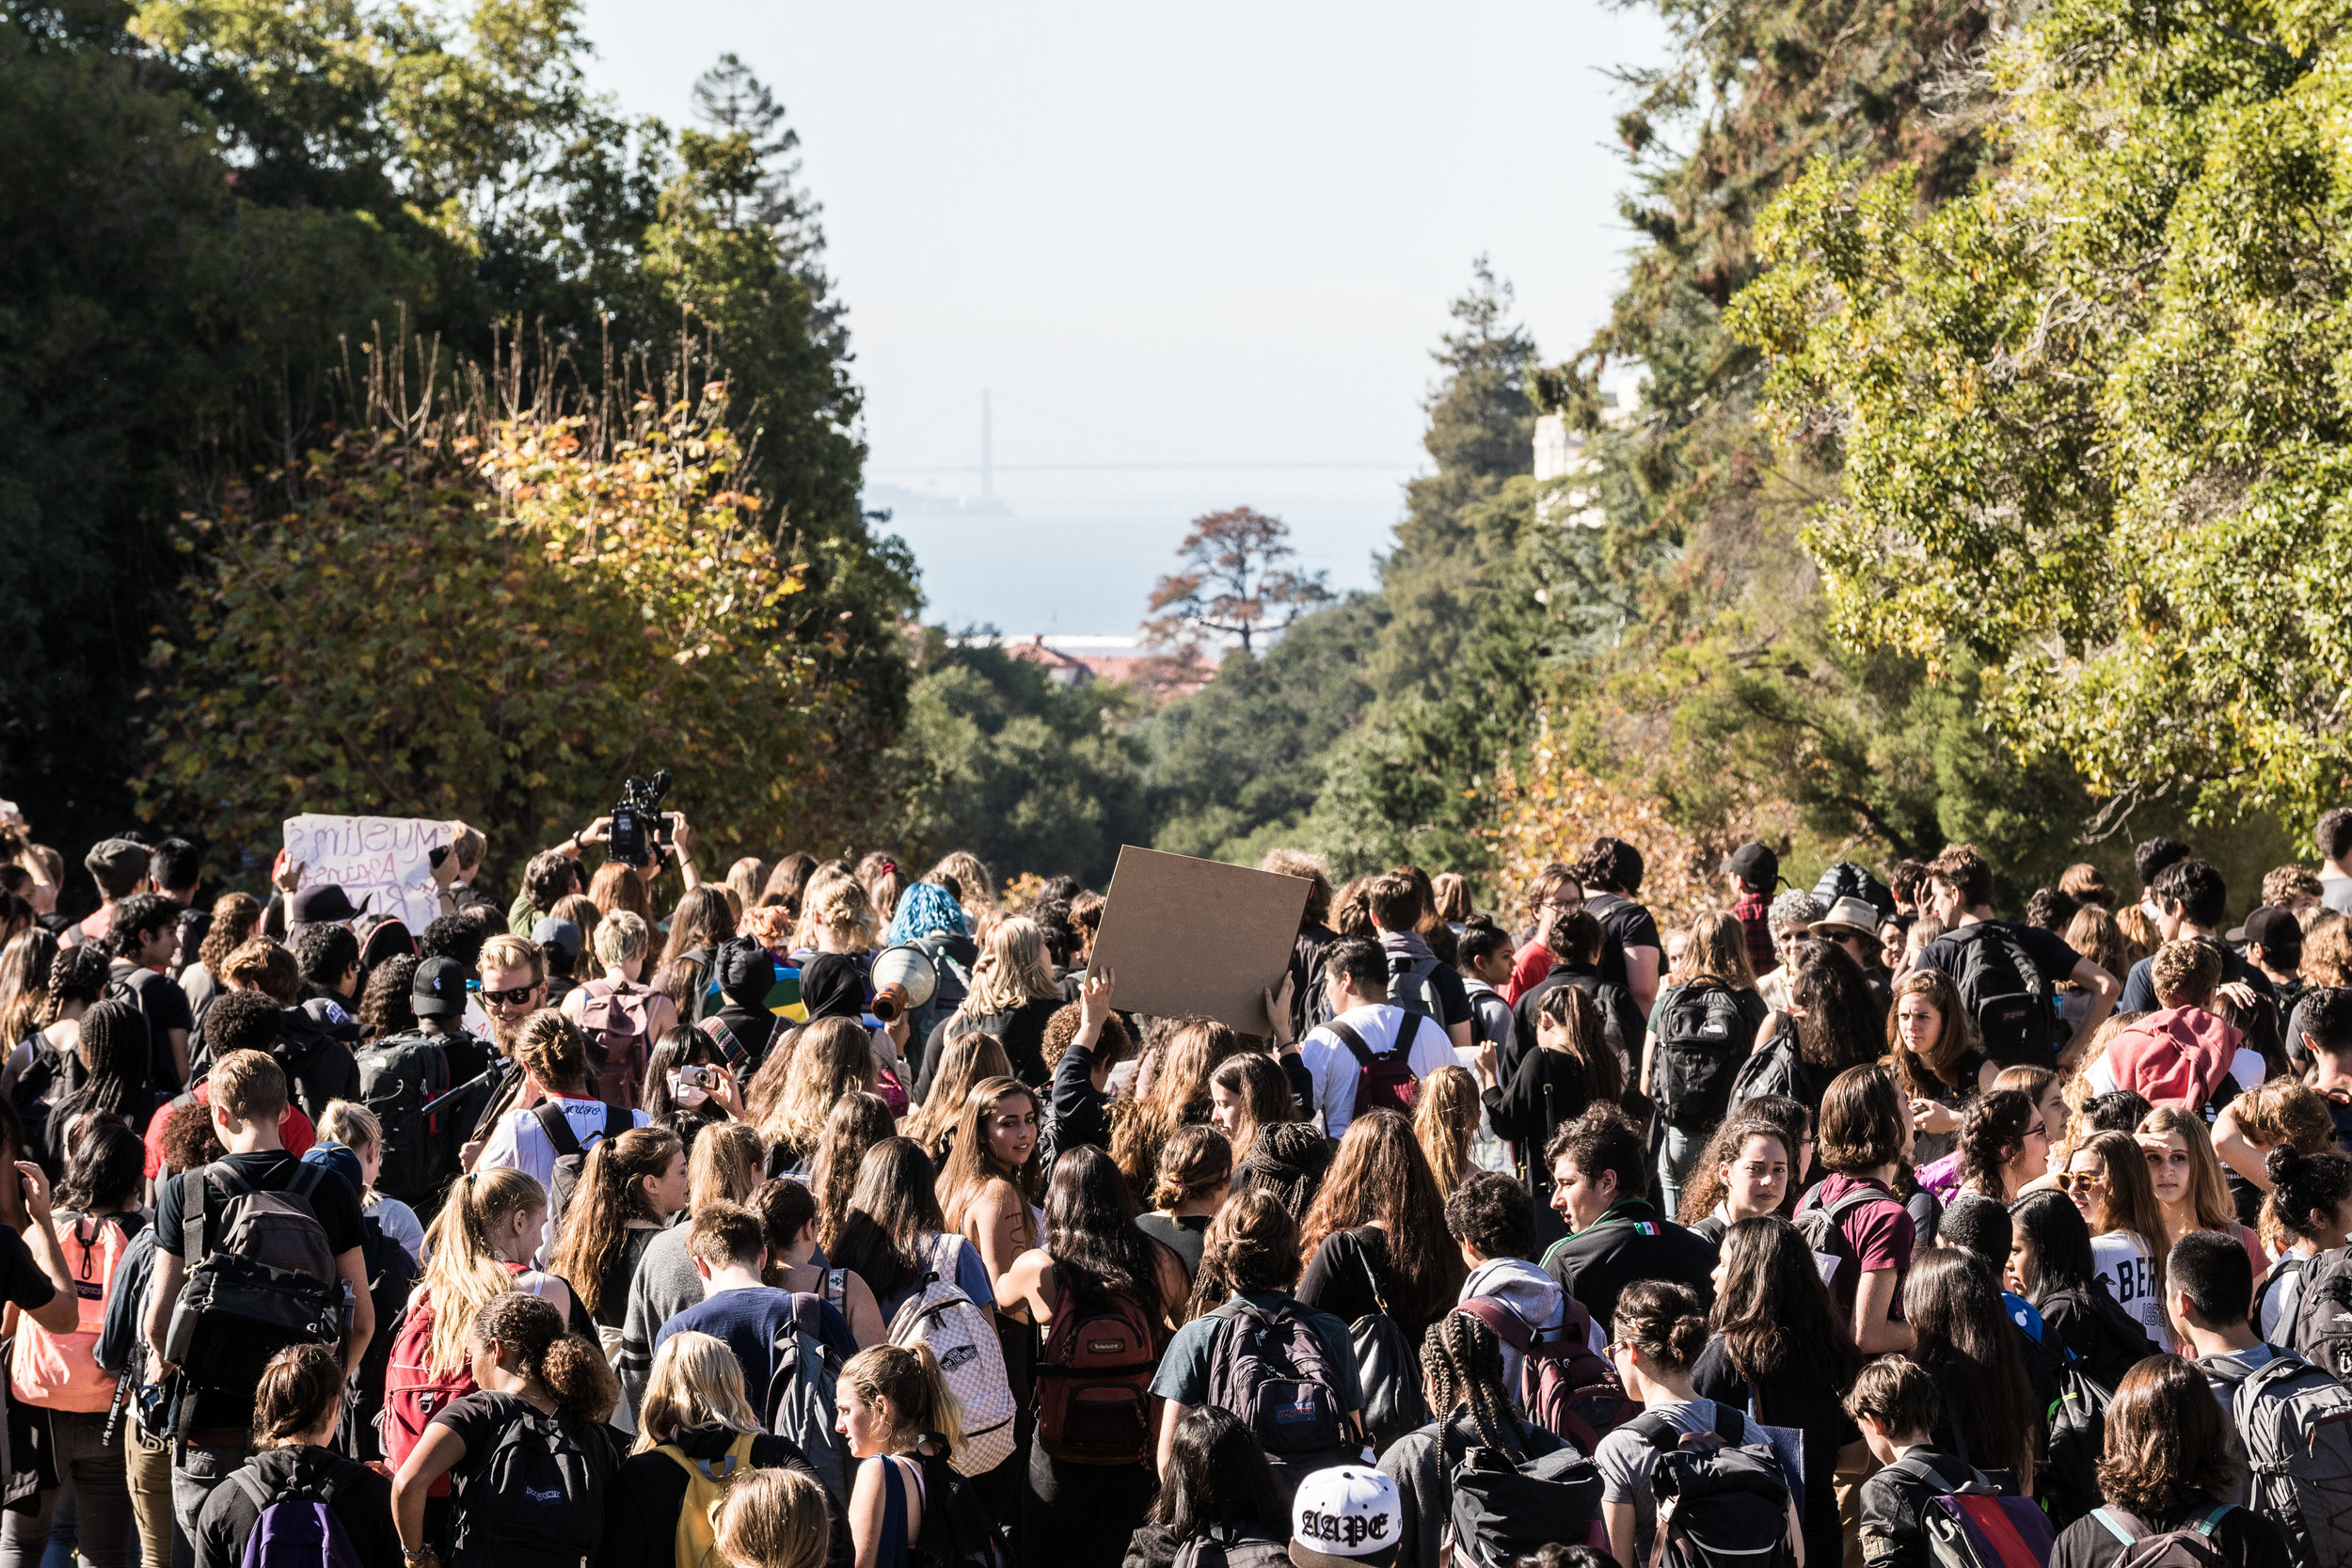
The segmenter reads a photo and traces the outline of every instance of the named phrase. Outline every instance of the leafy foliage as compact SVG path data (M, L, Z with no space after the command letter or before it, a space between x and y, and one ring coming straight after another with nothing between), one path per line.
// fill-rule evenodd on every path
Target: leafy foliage
M921 674L913 686L906 725L882 774L897 812L890 832L917 859L966 847L993 865L1050 875L1066 874L1106 885L1121 844L1146 840L1138 743L1118 731L1118 722L1131 717L1122 695L1096 687L1058 687L1041 667L992 647L953 647L936 627L924 637Z
M834 707L786 623L804 578L777 556L760 499L737 488L747 466L717 384L660 402L644 395L616 420L564 411L546 393L516 413L493 419L487 388L446 417L386 404L380 377L369 418L188 521L184 641L157 640L151 763L138 787L148 811L199 827L226 850L265 857L290 810L437 816L500 824L504 841L529 847L549 824L583 821L606 808L622 776L671 768L680 805L723 800L725 812L702 814L722 854L806 832L835 814L839 776L821 745Z
M1306 611L1331 599L1324 573L1306 574L1285 563L1295 559L1287 526L1279 519L1246 506L1196 517L1177 550L1184 568L1158 580L1149 600L1145 633L1152 641L1165 644L1196 642L1204 631L1238 637L1244 653L1252 652L1256 640L1281 632Z
M1762 237L1781 264L1741 300L1736 325L1773 356L1771 409L1791 440L1836 443L1845 484L1809 531L1841 633L1939 665L1980 661L1991 719L2027 753L2070 755L2115 808L2167 796L2206 819L2260 807L2302 816L2341 798L2351 756L2343 731L2352 664L2341 588L2352 547L2352 427L2345 416L2348 275L2340 18L2330 11L2252 2L2219 17L2062 0L2012 39L1996 59L2006 165L1963 199L1920 214L1906 179L1820 162L1772 213Z

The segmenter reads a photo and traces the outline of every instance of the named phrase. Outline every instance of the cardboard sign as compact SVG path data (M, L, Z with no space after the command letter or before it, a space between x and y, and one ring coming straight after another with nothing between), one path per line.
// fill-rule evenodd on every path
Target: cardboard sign
M283 829L288 862L302 866L300 887L339 884L355 906L401 919L412 934L421 933L440 911L429 857L431 850L451 844L453 834L450 822L409 818L306 814L284 820Z
M1117 977L1116 1005L1122 1009L1158 1016L1206 1016L1247 1034L1264 1036L1272 1031L1263 993L1279 986L1291 957L1311 884L1301 879L1128 846L1121 848L1092 952L1092 962L1109 968Z

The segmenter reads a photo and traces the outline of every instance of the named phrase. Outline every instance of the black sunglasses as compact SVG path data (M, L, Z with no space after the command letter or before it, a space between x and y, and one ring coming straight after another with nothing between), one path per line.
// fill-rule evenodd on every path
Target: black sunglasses
M537 989L535 985L502 990L484 990L480 992L485 1003L493 1005L520 1006L530 1002Z

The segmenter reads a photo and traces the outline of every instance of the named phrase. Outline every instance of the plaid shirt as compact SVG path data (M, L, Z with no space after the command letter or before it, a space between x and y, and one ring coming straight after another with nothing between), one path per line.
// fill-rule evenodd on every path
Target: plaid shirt
M1732 908L1732 913L1740 921L1751 963L1756 973L1760 975L1778 966L1779 958L1767 923L1771 898L1766 895L1744 890Z

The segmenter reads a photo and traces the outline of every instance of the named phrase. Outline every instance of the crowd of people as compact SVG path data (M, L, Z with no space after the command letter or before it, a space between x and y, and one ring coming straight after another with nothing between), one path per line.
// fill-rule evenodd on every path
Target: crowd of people
M2318 821L2318 870L2282 866L2234 904L2217 867L2166 838L2137 847L2137 889L2079 864L2000 918L1991 867L1971 847L1786 888L1772 847L1745 844L1724 862L1722 907L1659 917L1642 903L1642 853L1605 837L1482 913L1465 878L1405 867L1334 885L1316 857L1278 849L1263 865L1308 885L1296 942L1264 990L1263 1031L1121 1010L1117 974L1091 956L1104 898L1061 878L1009 895L964 852L915 877L888 858L745 860L706 881L684 819L590 868L606 819L530 858L507 900L479 885L489 842L461 824L433 861L439 914L416 931L281 863L267 894L213 896L195 848L124 834L87 851L87 888L17 825L0 846L0 1158L7 1421L0 1455L0 1568L70 1549L96 1568L1905 1568L2352 1563L2352 810Z

